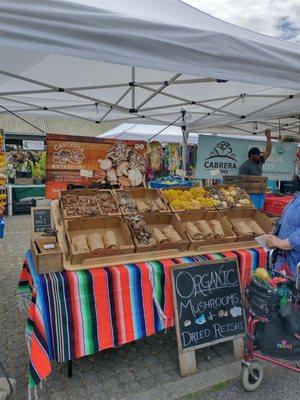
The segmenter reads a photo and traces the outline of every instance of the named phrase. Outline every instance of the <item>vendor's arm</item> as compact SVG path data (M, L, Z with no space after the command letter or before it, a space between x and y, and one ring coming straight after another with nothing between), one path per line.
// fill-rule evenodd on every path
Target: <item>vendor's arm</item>
M268 129L265 130L265 135L267 139L266 147L263 154L264 160L265 160L270 156L272 149L271 135L271 131Z

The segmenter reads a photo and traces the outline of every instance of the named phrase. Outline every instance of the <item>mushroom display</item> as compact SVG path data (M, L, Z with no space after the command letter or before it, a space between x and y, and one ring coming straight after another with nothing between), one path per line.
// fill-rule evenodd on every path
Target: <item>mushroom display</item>
M105 173L105 181L112 185L120 184L122 187L139 186L143 183L143 177L147 169L147 163L145 158L134 149L123 142L117 142L107 153L104 159L98 159L100 170Z

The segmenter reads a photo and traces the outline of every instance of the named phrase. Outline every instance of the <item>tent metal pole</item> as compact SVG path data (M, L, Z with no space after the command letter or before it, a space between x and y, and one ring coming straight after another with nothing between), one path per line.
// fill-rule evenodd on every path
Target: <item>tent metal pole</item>
M180 103L172 104L162 106L158 107L160 106L145 108L143 108L143 112L149 111L153 111L162 109L173 108L180 106L188 105L190 103L184 102Z
M290 100L290 98L289 97L285 97L285 98L271 104L269 104L269 105L257 110L250 113L246 115L246 119L247 118L251 116L255 115L260 112L273 107L286 101Z
M120 97L115 104L118 105L126 96L132 89L130 86ZM100 123L104 121L103 120L107 117L106 116L110 114L113 109L111 107L101 118L98 122L97 120L96 123Z
M183 98L169 93L161 92L160 94L167 97L175 99L181 101L186 102L190 105L194 105L197 106L211 110L215 111L219 111L219 109L217 108L202 104L202 102L200 101L194 101ZM229 115L235 117L240 117L240 115L222 110L224 111L221 111L222 114ZM148 90L154 92L155 90L147 86L141 85L137 85L140 87L146 90Z
M7 71L1 70L0 69L0 74L2 75L9 76L9 77L21 80L41 86L46 87L55 91L58 91L59 87L39 81L29 78L18 75Z
M153 89L153 94L151 95L142 102L136 107L136 111L140 110L142 107L156 96L162 92L165 88L169 86L170 82L172 82L182 75L180 74L176 74L169 80L164 82L158 89L154 90Z
M135 67L133 66L131 70L132 91L131 106L132 109L135 109Z
M191 125L192 126L198 122L210 116L215 115L217 111L212 111L211 113L207 113L203 116L195 120ZM229 102L220 107L218 112L219 112L223 109L239 100L240 98L240 96L237 97Z

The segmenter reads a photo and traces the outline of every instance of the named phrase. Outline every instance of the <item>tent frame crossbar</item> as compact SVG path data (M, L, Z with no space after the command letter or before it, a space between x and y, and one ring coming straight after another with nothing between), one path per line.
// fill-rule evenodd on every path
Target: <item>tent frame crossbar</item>
M209 112L197 112L197 114L202 114L202 116L191 123L191 126L204 119L212 115L228 116L245 120L268 109L294 98L300 97L300 92L293 95L244 94L237 96L229 96L212 99L207 99L199 101L190 100L164 91L170 85L177 84L205 83L210 82L224 83L227 81L221 81L217 79L208 78L190 79L177 79L183 75L178 73L172 76L169 80L161 81L139 82L135 82L136 72L134 65L131 69L131 81L127 83L121 83L106 85L99 85L69 88L64 88L2 70L0 70L0 75L4 75L14 79L22 80L29 83L46 88L44 89L23 91L0 92L0 99L17 104L21 104L30 107L12 111L15 112L49 111L74 118L79 118L90 122L101 123L104 119L108 122L128 119L128 117L107 119L108 115L114 110L128 114L133 114L131 119L142 118L151 121L166 124L170 122L156 117L171 115L179 111L173 113L146 115L144 112L177 107L188 105L203 108L209 110ZM91 103L69 105L53 107L48 107L38 106L32 103L6 97L4 96L13 96L31 94L38 94L55 93L61 92L71 96L90 101ZM278 100L272 103L243 116L225 109L242 97L257 98L277 98ZM121 87L127 88L124 93L120 96L116 102L111 102L92 96L77 92L98 89L116 88ZM75 114L63 111L68 109L93 106L100 105L108 109L99 120L94 120ZM164 96L170 99L176 100L180 103L162 106L152 107L143 107L158 95ZM142 89L152 93L136 106L136 88ZM120 105L121 101L131 92L131 108ZM220 107L214 107L205 103L224 100L226 99L231 100ZM292 132L290 125L284 130ZM157 88L150 87L161 85ZM230 124L226 126L233 128ZM249 130L242 130L249 133ZM0 110L0 114L5 113ZM271 124L272 128L277 128Z

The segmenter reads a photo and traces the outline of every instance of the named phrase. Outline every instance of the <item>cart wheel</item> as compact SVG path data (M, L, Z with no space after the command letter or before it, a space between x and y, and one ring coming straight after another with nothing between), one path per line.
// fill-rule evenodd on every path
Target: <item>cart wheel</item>
M245 365L242 367L241 376L241 383L244 389L249 392L254 391L261 385L263 378L263 374L264 374L262 365L259 362L255 361L249 365Z

